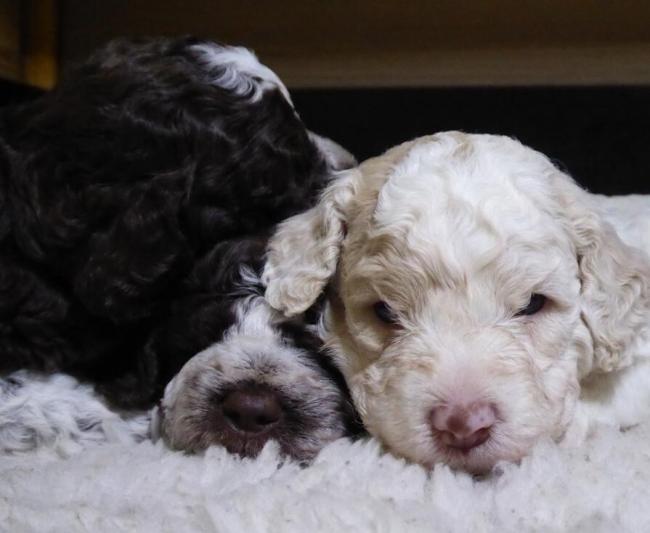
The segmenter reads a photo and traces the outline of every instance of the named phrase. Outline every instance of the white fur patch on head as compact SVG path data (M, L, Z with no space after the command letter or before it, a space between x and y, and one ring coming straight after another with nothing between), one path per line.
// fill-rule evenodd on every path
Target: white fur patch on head
M250 50L243 47L223 46L212 43L194 45L192 49L198 53L198 57L205 63L206 67L215 71L213 83L238 95L248 97L255 102L261 98L265 90L275 89L279 90L288 102L293 106L288 90L276 74L271 69L260 63L255 54Z

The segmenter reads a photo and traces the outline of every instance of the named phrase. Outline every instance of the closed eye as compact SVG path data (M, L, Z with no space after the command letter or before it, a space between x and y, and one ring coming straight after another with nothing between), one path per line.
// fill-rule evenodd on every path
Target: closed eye
M519 310L514 316L528 316L536 314L544 308L548 300L546 296L538 293L532 293L527 306Z
M379 301L374 303L372 307L375 315L378 319L386 324L391 325L396 325L398 320L396 314L392 309L385 301Z

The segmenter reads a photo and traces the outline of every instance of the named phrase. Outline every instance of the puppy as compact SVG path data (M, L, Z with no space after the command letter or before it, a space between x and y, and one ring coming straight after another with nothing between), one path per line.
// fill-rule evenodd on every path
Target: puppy
M58 88L35 101L0 114L0 372L28 369L44 372L62 371L97 385L97 389L115 408L143 409L160 400L167 384L181 371L168 390L158 422L164 438L176 448L195 450L217 442L242 455L255 453L268 438L277 438L286 452L302 459L314 454L321 445L346 433L348 404L335 368L323 359L308 324L283 321L264 304L256 279L264 252L265 235L275 223L310 206L335 169L352 165L354 158L335 143L309 132L302 124L281 81L248 50L187 38L113 41L72 72Z
M288 315L300 313L330 284L324 335L345 376L365 426L395 453L427 466L441 462L474 472L487 472L500 460L519 461L542 436L578 445L596 421L627 427L650 415L650 198L638 196L607 198L585 192L541 154L506 137L448 132L405 143L345 174L325 191L317 206L282 223L271 241L263 279L270 304Z
M198 452L213 444L223 445L231 452L248 456L255 456L269 439L277 440L282 453L300 460L310 460L327 443L346 435L355 435L361 431L344 381L338 370L320 349L322 344L317 334L318 304L299 320L289 321L269 306L263 296L263 288L259 280L267 239L257 238L223 242L198 262L180 291L183 296L173 302L169 315L150 336L150 345L161 361L188 360L167 386L159 408L153 418L154 438L161 435L172 448Z

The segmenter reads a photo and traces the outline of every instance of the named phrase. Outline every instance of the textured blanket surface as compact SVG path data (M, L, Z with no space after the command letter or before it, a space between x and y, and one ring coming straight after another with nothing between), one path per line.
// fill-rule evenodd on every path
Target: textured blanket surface
M622 433L611 428L600 428L582 449L567 450L545 441L521 465L502 465L496 474L481 480L439 466L431 473L381 452L375 440L339 441L326 448L309 468L281 460L271 443L256 460L240 460L215 447L197 457L166 450L161 444L117 442L89 443L70 452L53 445L36 453L15 453L0 457L0 530L13 533L30 532L220 532L419 531L454 532L529 531L650 532L650 423Z

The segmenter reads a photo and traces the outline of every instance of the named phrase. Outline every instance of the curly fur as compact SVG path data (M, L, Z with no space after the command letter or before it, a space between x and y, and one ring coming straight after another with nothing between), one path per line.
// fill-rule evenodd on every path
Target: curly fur
M243 316L237 309L260 290L254 274L261 269L267 233L275 223L310 206L334 169L351 165L354 158L337 144L305 129L282 82L248 50L190 38L174 39L117 40L102 48L76 69L53 92L23 106L1 110L0 123L0 373L24 368L47 372L60 371L91 382L117 408L147 408L160 399L167 384L192 357L221 342ZM290 368L310 360L309 381L336 398L316 414L338 421L328 438L343 434L348 408L336 369L313 363L319 357L317 344L306 351L300 343L305 331L298 320L295 332L282 335L282 320L267 324L287 353L296 357ZM292 396L297 412L311 400L306 383L300 396ZM258 342L261 353L275 348ZM306 428L296 439L313 435ZM205 446L220 440L216 438L202 441ZM316 425L312 415L304 419Z
M37 450L41 454L53 453L65 458L95 444L108 442L125 444L139 442L147 438L149 432L150 418L147 413L132 413L121 415L109 409L94 392L90 385L84 384L65 374L41 375L22 370L0 379L0 454L17 454Z
M577 445L597 421L628 427L650 415L650 200L646 197L608 198L587 194L541 154L505 137L447 132L405 143L345 174L325 191L318 206L281 224L271 243L263 279L270 304L290 315L307 308L329 280L332 286L323 334L342 368L366 427L396 453L428 466L440 462L475 471L487 470L500 460L518 460L544 435ZM490 403L498 415L487 442L468 451L447 448L431 422L433 409L448 405L470 405L476 402ZM534 293L546 295L548 301L539 314L520 315ZM372 310L377 301L386 302L395 318L393 325L382 322Z

